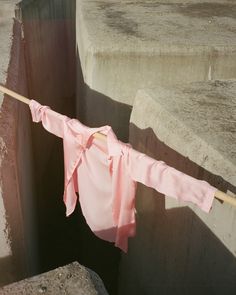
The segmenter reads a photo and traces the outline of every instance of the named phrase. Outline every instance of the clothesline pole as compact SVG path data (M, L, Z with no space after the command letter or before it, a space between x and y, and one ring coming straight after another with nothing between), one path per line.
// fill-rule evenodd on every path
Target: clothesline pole
M11 90L10 90L2 85L0 83L0 91L15 98L20 101L24 103L29 104L30 102L31 101L27 98ZM104 139L106 139L106 135L99 133L95 133L93 136L98 139L106 140Z
M236 198L232 197L221 191L217 190L215 194L215 198L217 198L230 204L234 206L236 206Z
M1 84L0 85L0 91L3 92L3 93L13 97L14 98L24 103L28 104L30 103L30 99L27 98L11 90L10 90ZM99 133L95 133L93 136L98 139L106 140L104 139L106 139L106 135Z
M13 97L14 98L24 103L29 104L30 102L31 101L27 98L13 91L8 89L0 84L0 91L8 95Z
M0 91L24 103L29 104L31 100L13 91L8 89L2 85L0 83ZM219 199L230 204L234 206L236 206L236 198L230 196L223 192L219 190L217 190L214 197ZM98 139L101 139L103 140L107 137L103 134L99 133L95 133L93 136Z

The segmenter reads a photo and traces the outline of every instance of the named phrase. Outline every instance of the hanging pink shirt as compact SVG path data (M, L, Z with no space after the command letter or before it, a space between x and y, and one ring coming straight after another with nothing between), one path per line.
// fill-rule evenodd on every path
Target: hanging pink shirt
M136 183L140 182L147 186L151 187L161 193L175 198L182 201L189 201L197 205L205 212L209 212L213 201L216 189L204 181L198 180L183 173L167 165L163 162L151 158L146 155L135 150L128 144L123 143L118 140L110 126L105 126L98 128L90 128L82 124L77 119L72 119L53 111L48 106L41 106L38 102L31 100L30 105L33 121L38 122L42 121L44 128L48 131L59 137L63 138L65 179L64 180L64 202L66 206L66 216L70 215L75 209L77 198L76 192L79 192L79 199L82 211L88 224L91 229L98 237L111 242L115 242L115 245L127 253L128 245L128 237L134 236L135 232L135 201ZM99 140L92 136L97 132L107 135L107 140Z

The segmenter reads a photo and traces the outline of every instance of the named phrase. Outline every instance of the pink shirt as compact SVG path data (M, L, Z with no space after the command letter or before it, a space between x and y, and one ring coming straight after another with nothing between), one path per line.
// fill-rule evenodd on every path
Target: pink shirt
M90 228L98 237L111 242L115 242L115 245L127 253L128 245L128 237L135 235L135 201L136 183L140 182L147 186L151 187L161 193L183 201L189 201L197 205L206 212L210 211L216 189L204 181L198 180L187 175L167 165L133 149L129 144L125 144L118 140L110 126L105 126L98 128L90 128L81 124L78 120L69 118L53 111L48 106L41 106L38 102L31 100L30 105L33 121L38 122L42 121L44 128L48 131L59 137L63 138L65 179L64 180L64 200L66 207L66 216L70 215L75 209L77 198L76 192L79 192L79 199L83 214ZM92 135L97 132L107 135L107 140L96 139Z

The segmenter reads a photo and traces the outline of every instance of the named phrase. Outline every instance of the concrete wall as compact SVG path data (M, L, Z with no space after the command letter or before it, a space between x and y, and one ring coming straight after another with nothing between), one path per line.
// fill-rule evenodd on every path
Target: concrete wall
M29 93L29 97L39 101L41 104L49 106L56 111L69 116L74 116L75 71L75 34L74 1L59 0L43 1L22 1L21 6L23 22L25 43L27 72ZM68 239L69 229L71 221L65 217L65 208L63 202L63 153L62 140L50 134L43 128L41 124L32 124L32 131L33 147L34 153L33 158L35 166L35 182L36 192L35 196L36 218L36 232L38 244L39 270L41 272L58 266L70 261L75 260L74 254L68 246L72 243Z
M129 241L129 250L127 255L123 254L120 269L119 294L223 294L236 294L236 211L234 206L214 200L212 209L209 214L204 213L197 207L186 202L179 202L168 196L164 196L151 189L139 184L136 198L137 219L137 236ZM202 179L221 190L230 193L236 194L235 170L236 172L234 152L235 134L231 127L235 120L235 81L213 82L194 83L189 86L183 83L179 85L180 92L171 91L176 87L168 87L162 92L161 87L154 90L141 91L137 94L131 118L130 131L130 141L134 148L147 154L155 159L164 161L171 166L198 179ZM214 157L214 152L218 152L219 162ZM221 157L225 162L222 168ZM228 174L222 173L225 167ZM231 145L227 144L228 140L232 141ZM228 155L231 160L228 165ZM211 168L211 173L206 169Z
M1 44L0 49L2 54L0 56L0 81L6 81L6 71L7 71L10 58L9 49L11 47L12 43L11 37L13 28L13 22L11 18L14 14L14 3L12 4L8 1L9 2L4 1L3 3L1 0L0 28L0 34L1 40L5 40ZM10 241L8 235L8 228L7 230L8 223L6 219L6 213L3 199L2 190L2 185L1 183L0 200L0 257L1 261L0 268L0 278L1 276L0 284L2 284L6 281L11 280L13 275L10 268L12 264L11 261L12 253L10 245ZM1 166L2 164L2 159L6 150L5 143L1 137ZM4 95L0 93L1 105L3 100ZM7 274L2 270L6 269L6 273Z
M28 107L6 96L5 96L1 106L0 130L1 140L1 166L0 170L1 188L1 195L0 206L1 210L0 219L0 285L15 281L35 272L37 265L35 240L34 229L34 211L33 202L34 192L32 158L32 148L30 122ZM1 43L0 48L1 54L1 82L6 84L6 86L24 95L27 95L27 83L24 54L24 44L22 36L22 28L21 23L17 20L13 20L16 1L1 1L0 11Z
M64 206L62 201L63 189L63 154L61 142L57 141L54 136L49 136L42 127L36 126L31 133L31 118L28 106L22 104L11 98L5 98L1 108L1 122L0 126L1 142L1 187L2 197L0 201L1 216L0 221L0 285L5 284L47 269L72 259L70 254L66 256L60 248L66 249L66 243L62 235L63 231L60 216L57 221L58 207L64 223L66 222ZM23 27L20 22L15 21L13 33L13 21L15 2L1 1L0 11L1 41L1 82L6 82L7 87L50 106L56 110L71 116L73 112L73 107L75 72L74 20L73 15L74 8L73 1L24 1L20 3L20 9L16 15L23 16ZM60 245L63 239L64 247ZM52 223L52 215L55 216ZM61 166L58 169L58 162Z
M75 59L74 36L74 1L48 1L42 0L40 1L22 1L21 5L23 20L26 49L26 57L28 76L28 84L30 97L44 104L48 105L55 110L68 115L68 111L73 112L73 100L75 89ZM37 169L38 178L42 178L47 164L51 155L52 147L55 141L53 137L46 134L43 129L35 127L34 134L37 133L34 137L34 150L37 155L35 158ZM41 146L40 143L43 139L49 144ZM42 154L45 156L38 156Z

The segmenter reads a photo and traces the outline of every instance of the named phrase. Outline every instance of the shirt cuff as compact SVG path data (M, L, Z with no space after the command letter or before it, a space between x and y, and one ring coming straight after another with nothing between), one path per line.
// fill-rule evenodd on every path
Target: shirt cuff
M212 206L214 199L215 193L217 190L216 188L212 187L211 186L208 190L208 191L204 200L200 206L199 206L204 212L209 213L210 210Z

